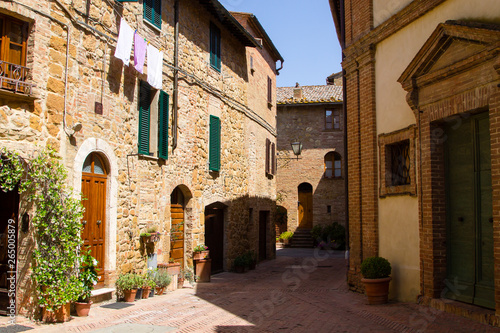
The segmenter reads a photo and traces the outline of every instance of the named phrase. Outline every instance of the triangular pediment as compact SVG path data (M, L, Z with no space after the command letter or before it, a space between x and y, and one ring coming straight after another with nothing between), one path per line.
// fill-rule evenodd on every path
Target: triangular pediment
M465 68L468 62L472 63L472 59L492 47L498 46L500 39L500 26L496 25L489 25L472 22L447 21L446 23L440 24L425 43L398 80L403 86L405 90L411 89L414 84L415 79L423 77L433 73L457 71Z

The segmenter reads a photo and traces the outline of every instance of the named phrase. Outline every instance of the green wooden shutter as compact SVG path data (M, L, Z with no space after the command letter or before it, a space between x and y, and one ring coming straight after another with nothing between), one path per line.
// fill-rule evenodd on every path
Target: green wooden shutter
M150 85L144 81L140 81L139 111L138 132L138 153L140 154L149 155L150 131L150 112L151 90Z
M144 18L155 26L161 29L161 0L144 0L143 3L143 16Z
M220 159L221 135L220 131L221 127L220 124L220 120L218 117L210 115L209 148L209 170L214 171L220 171Z
M211 22L210 29L210 63L213 68L219 71L221 70L221 42L220 38L221 34L220 30L217 26L212 23Z
M168 159L168 136L169 114L169 95L163 91L160 91L159 102L159 110L158 108L159 116L158 131L159 135L158 146L159 158Z

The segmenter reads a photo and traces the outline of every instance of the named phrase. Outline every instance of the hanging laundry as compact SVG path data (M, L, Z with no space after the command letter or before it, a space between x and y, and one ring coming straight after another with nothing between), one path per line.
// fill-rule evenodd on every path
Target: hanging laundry
M129 65L132 46L133 41L134 37L134 30L128 25L126 21L122 18L121 20L118 40L115 52L115 57L120 58L127 67Z
M163 56L163 52L161 52L152 45L148 44L147 47L147 54L148 62L147 79L148 83L153 87L157 89L162 89L162 76Z
M146 40L142 37L136 32L135 34L134 41L134 64L135 68L139 73L143 74L143 69L146 55L146 51L147 45Z

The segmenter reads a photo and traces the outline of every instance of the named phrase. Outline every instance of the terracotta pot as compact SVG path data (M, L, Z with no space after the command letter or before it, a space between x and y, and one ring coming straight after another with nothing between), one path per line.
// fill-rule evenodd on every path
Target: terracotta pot
M42 313L42 318L43 322L48 323L59 323L67 321L70 319L70 303L68 303L53 311L49 311L45 309L47 308L43 308Z
M81 317L88 316L91 306L93 302L91 301L87 302L75 302L75 308L77 315L77 316Z
M123 291L124 295L124 302L134 302L137 293L137 289L132 289L128 290L125 290Z
M209 250L205 250L207 251L202 251L194 252L193 255L193 260L200 260L209 258Z
M180 274L180 270L181 268L180 263L169 263L166 270L168 274L172 275L176 275Z
M149 287L143 287L142 290L142 299L147 299L149 296L151 288Z
M156 295L163 295L164 291L165 288L163 287L156 287Z
M196 272L199 278L198 278L197 282L202 282L200 283L206 282L210 282L211 268L211 259L204 259L202 260L198 260L196 263Z
M384 304L388 302L389 284L391 280L391 276L386 278L374 279L370 279L362 278L362 282L364 283L365 287L366 294L368 298L368 301L370 305Z

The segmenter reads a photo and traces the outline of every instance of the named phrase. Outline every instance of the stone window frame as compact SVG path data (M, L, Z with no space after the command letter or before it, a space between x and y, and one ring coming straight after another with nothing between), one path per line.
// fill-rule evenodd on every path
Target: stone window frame
M342 130L341 125L341 110L337 108L326 108L324 112L324 130L327 131L338 131ZM328 112L331 112L330 118L331 122L328 121Z
M406 128L390 133L383 133L378 136L379 154L379 196L383 197L395 195L408 195L415 196L417 195L416 170L416 151L415 147L416 127L415 125L411 125ZM390 184L392 180L391 173L392 168L390 159L388 156L389 151L388 146L402 142L408 140L409 142L409 156L410 160L409 164L410 180L410 184L392 186Z

